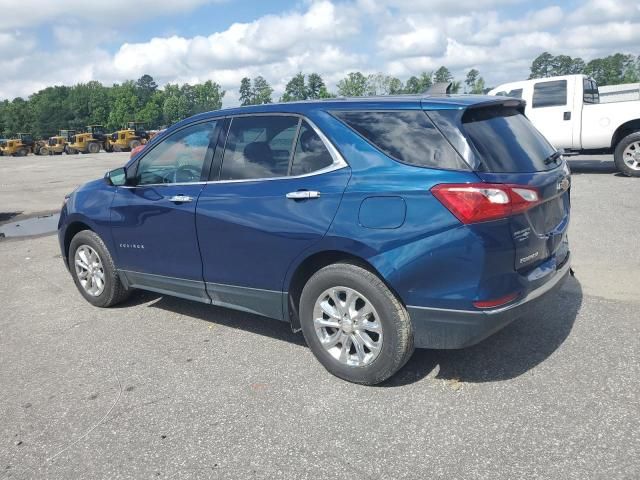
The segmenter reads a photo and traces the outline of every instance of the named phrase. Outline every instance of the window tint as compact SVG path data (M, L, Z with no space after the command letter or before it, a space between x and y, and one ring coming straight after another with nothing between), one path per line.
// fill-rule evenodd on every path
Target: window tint
M405 111L372 112L364 111L352 111L334 112L335 116L343 121L383 152L393 158L402 162L418 166L449 169L468 169L467 165L462 161L455 151L430 121L424 111Z
M595 81L587 79L583 79L583 103L594 104L599 103L599 92Z
M320 137L306 121L303 121L301 127L294 155L291 171L291 175L301 175L313 172L327 167L332 165L333 159Z
M149 184L195 182L200 181L204 163L211 136L215 126L215 122L207 122L188 127L178 131L162 141L140 159L137 171L137 184L142 185Z
M557 164L553 162L545 163L546 159L554 152L553 148L522 113L517 108L501 107L469 108L462 117L462 126L463 132L478 152L482 165L486 171L499 173L544 171L555 168Z
M539 82L534 85L532 104L532 108L567 105L567 84L566 80L560 80L558 81Z
M299 118L289 116L249 116L233 118L231 124L228 135L222 165L220 180L257 179L287 176L294 141L298 128Z

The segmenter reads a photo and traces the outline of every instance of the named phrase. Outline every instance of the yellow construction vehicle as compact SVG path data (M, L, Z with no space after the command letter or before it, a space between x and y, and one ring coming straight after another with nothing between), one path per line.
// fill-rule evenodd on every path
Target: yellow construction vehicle
M113 151L130 151L143 144L149 140L149 133L146 131L144 123L140 122L128 122L126 126L123 129L113 133L109 141L110 147Z
M48 142L45 140L37 140L33 142L32 150L35 155L46 155L47 153L42 151L43 148L47 147Z
M59 130L58 136L61 136L65 138L67 142L70 142L71 141L71 137L76 134L76 130L72 130L69 129L65 130Z
M40 149L40 155L60 155L66 151L67 145L67 141L66 137L62 136L54 136L49 138L46 145Z
M6 143L0 149L0 153L4 156L25 156L32 152L34 144L33 138L31 134L23 133L18 133L15 138L6 140Z
M109 152L109 140L104 128L102 125L91 125L87 127L87 131L82 133L76 133L70 137L70 142L67 148L67 153L71 154L84 153L82 154L90 153L94 154L99 152L102 149Z

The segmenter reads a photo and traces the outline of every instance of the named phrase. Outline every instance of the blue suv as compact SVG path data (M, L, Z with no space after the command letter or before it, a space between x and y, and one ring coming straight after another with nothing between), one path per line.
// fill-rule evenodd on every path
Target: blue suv
M244 311L288 322L294 331L301 330L311 350L328 371L348 381L374 385L390 377L407 362L415 347L445 349L472 346L529 310L545 293L557 287L569 271L568 228L570 177L565 161L523 115L524 102L510 98L475 96L409 96L401 97L349 99L243 107L201 114L180 122L156 137L124 166L107 173L105 178L84 184L67 197L60 216L59 239L63 257L81 294L93 305L106 308L124 300L132 289L143 289Z

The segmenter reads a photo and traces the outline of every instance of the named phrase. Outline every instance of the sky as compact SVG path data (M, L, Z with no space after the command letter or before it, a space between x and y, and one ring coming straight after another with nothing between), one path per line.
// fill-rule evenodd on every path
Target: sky
M275 89L274 98L280 97L288 80L299 71L321 73L330 90L350 71L395 75L404 81L410 76L446 65L460 81L469 69L478 68L488 87L528 77L530 62L543 51L581 57L586 60L618 52L640 54L640 0L567 0L563 1L493 0L193 0L0 0L0 99L26 96L50 85L70 85L97 79L107 85L149 74L159 83L197 83L210 79L220 84L226 92L224 106L236 106L240 79L263 75Z

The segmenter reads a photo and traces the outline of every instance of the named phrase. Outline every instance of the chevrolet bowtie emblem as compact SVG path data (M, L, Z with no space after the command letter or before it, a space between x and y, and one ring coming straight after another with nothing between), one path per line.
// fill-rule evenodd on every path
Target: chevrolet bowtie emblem
M557 185L557 190L560 191L565 191L569 188L570 184L570 181L568 177L566 177L559 181Z

